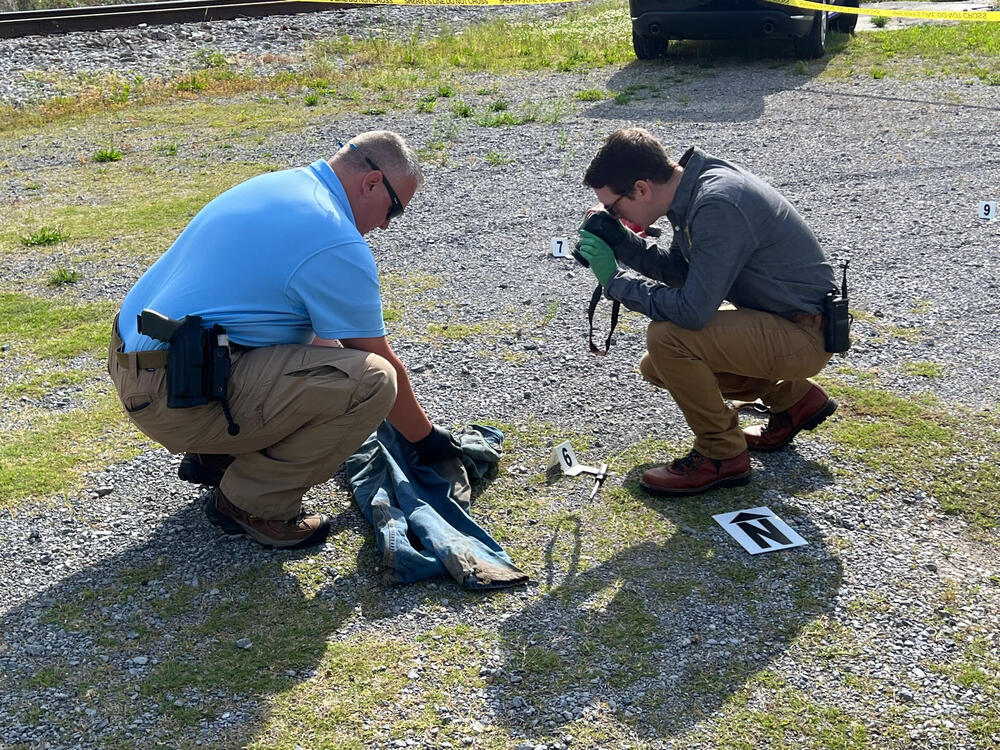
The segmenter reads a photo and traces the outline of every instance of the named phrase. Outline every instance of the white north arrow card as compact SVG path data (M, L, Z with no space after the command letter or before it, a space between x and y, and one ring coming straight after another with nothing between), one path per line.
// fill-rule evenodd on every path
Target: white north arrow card
M782 520L766 507L754 508L713 515L716 521L751 554L757 554L806 545L806 541Z

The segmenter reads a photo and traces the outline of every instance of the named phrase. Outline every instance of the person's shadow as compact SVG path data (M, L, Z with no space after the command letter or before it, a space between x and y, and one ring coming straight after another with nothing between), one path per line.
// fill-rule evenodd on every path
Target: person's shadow
M765 476L746 487L683 500L664 500L647 495L638 485L639 475L653 464L635 467L625 478L624 489L603 500L628 524L628 509L644 505L660 514L648 526L635 528L636 542L593 568L581 563L581 550L600 543L600 530L582 528L580 516L569 516L555 532L547 553L547 582L552 584L556 567L565 575L562 581L526 610L505 622L500 639L508 661L489 691L497 718L509 725L512 736L538 741L561 736L564 727L582 717L611 713L642 740L676 737L719 708L752 677L766 669L802 631L832 609L841 580L841 564L825 547L820 530L794 507L795 494L817 489L831 480L823 468L790 452L779 476ZM767 505L808 541L806 546L751 557L712 519L713 514ZM568 560L554 559L553 549L573 549ZM613 745L616 738L594 736L594 746Z
M2 747L191 747L209 737L217 747L238 747L267 721L269 699L316 675L327 651L329 638L357 610L369 620L388 615L372 604L375 578L357 573L379 567L372 533L353 504L335 511L331 539L363 540L353 553L324 554L316 549L267 551L243 537L227 537L208 524L197 501L198 489L164 477L163 450L136 460L131 471L141 474L135 486L147 494L125 501L140 520L104 519L100 525L73 517L44 513L30 535L17 523L3 542L20 560L22 575L29 575L38 563L60 569L59 548L87 549L72 563L75 572L51 585L32 584L37 592L9 606L0 621L0 690L5 714L0 739ZM117 536L121 552L102 557L107 538ZM121 538L141 538L142 542L121 545Z

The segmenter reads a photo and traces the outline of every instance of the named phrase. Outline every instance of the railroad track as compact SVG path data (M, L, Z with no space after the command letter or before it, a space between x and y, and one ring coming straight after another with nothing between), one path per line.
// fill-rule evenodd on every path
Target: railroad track
M6 12L0 13L0 38L12 38L33 35L48 35L78 31L90 31L133 27L143 24L154 25L206 21L284 14L293 14L359 7L363 4L335 2L297 2L293 0L243 0L239 3L228 0L165 0L161 2Z

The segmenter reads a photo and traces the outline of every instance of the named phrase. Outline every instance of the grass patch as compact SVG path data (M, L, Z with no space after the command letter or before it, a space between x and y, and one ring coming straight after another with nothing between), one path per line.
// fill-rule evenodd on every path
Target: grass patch
M19 356L48 358L63 361L84 353L100 356L107 350L111 324L116 307L115 303L109 302L73 304L37 298L15 293L0 293L0 340L8 343Z
M48 227L43 227L36 231L21 237L20 241L23 246L29 247L55 244L64 240L65 236L59 229Z
M974 78L990 85L1000 85L1000 25L993 23L961 23L954 25L930 24L856 35L835 54L831 56L825 74L838 76L856 75L861 71L870 71L874 78L895 77L933 77ZM877 15L872 21L877 23Z
M944 372L944 366L939 363L924 361L905 362L902 369L905 374L917 377L932 378L939 378L943 376Z
M123 152L114 147L109 147L98 150L93 157L93 161L101 163L120 161L124 156Z
M397 40L381 37L353 41L345 37L321 41L309 49L301 72L285 72L262 78L229 70L220 52L200 52L193 62L206 67L167 81L137 80L113 74L83 83L63 82L72 93L29 108L0 107L0 131L28 124L38 126L83 113L127 108L204 96L232 96L243 93L285 96L322 82L322 90L336 92L337 106L355 111L382 112L407 106L407 93L434 87L438 98L451 98L455 87L440 80L453 74L472 73L502 74L543 71L569 71L630 62L634 57L630 42L630 23L626 8L611 0L605 0L584 10L573 9L560 19L515 23L499 19L467 27L460 35L445 29L434 39L421 41L416 32L409 39ZM112 146L102 150L104 158L121 151ZM310 111L322 111L322 107L312 106Z
M972 705L970 709L974 716L969 725L970 732L986 746L1000 731L1000 661L985 640L980 637L972 641L959 658L947 664L932 665L933 670L945 675L961 688L981 691L985 700Z
M484 158L485 163L491 166L503 166L514 162L514 158L495 151L490 151Z
M959 406L943 404L930 394L905 398L874 388L830 383L829 390L842 403L841 417L821 429L837 443L845 458L858 460L876 470L892 483L921 489L936 498L942 510L960 515L980 529L996 529L1000 511L1000 428L995 417L985 413L975 413Z
M42 220L47 224L60 226L63 237L70 235L77 241L111 248L118 255L123 253L156 256L164 250L193 216L210 200L233 185L269 168L259 163L222 163L207 171L198 168L181 170L130 168L95 172L92 167L63 170L58 177L46 175L46 180L53 180L51 192L46 196L20 202L10 208L5 217L5 227L0 230L0 253L20 252L17 247L23 228ZM81 205L72 198L80 184L87 184L93 202Z
M49 275L47 281L49 286L57 287L68 284L75 284L81 277L79 272L74 270L65 268L60 266L52 271Z
M594 102L603 100L607 96L606 92L598 89L587 89L573 93L573 98L578 101L587 102Z
M22 500L43 497L80 486L84 472L99 470L137 455L146 443L144 438L127 422L117 397L112 391L89 395L87 408L64 413L32 415L25 427L7 431L0 447L0 508L14 507Z
M860 750L871 747L865 725L839 707L825 705L810 698L805 691L786 687L770 691L753 707L749 707L747 691L743 691L728 703L717 721L712 746L731 748L756 748L767 747L776 750L795 750L801 747L837 748L841 750Z

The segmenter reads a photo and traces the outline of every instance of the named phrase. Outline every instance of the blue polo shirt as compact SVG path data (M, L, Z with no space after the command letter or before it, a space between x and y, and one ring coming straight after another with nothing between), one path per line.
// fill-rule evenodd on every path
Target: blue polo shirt
M135 320L143 308L150 308L170 318L199 315L206 325L222 324L234 343L255 347L310 342L314 334L329 339L376 337L385 335L377 270L371 250L355 226L353 214L343 186L328 163L320 159L308 167L263 174L234 187L212 200L199 212L164 255L151 266L125 297L118 323L126 352L164 348L166 344L138 334Z

